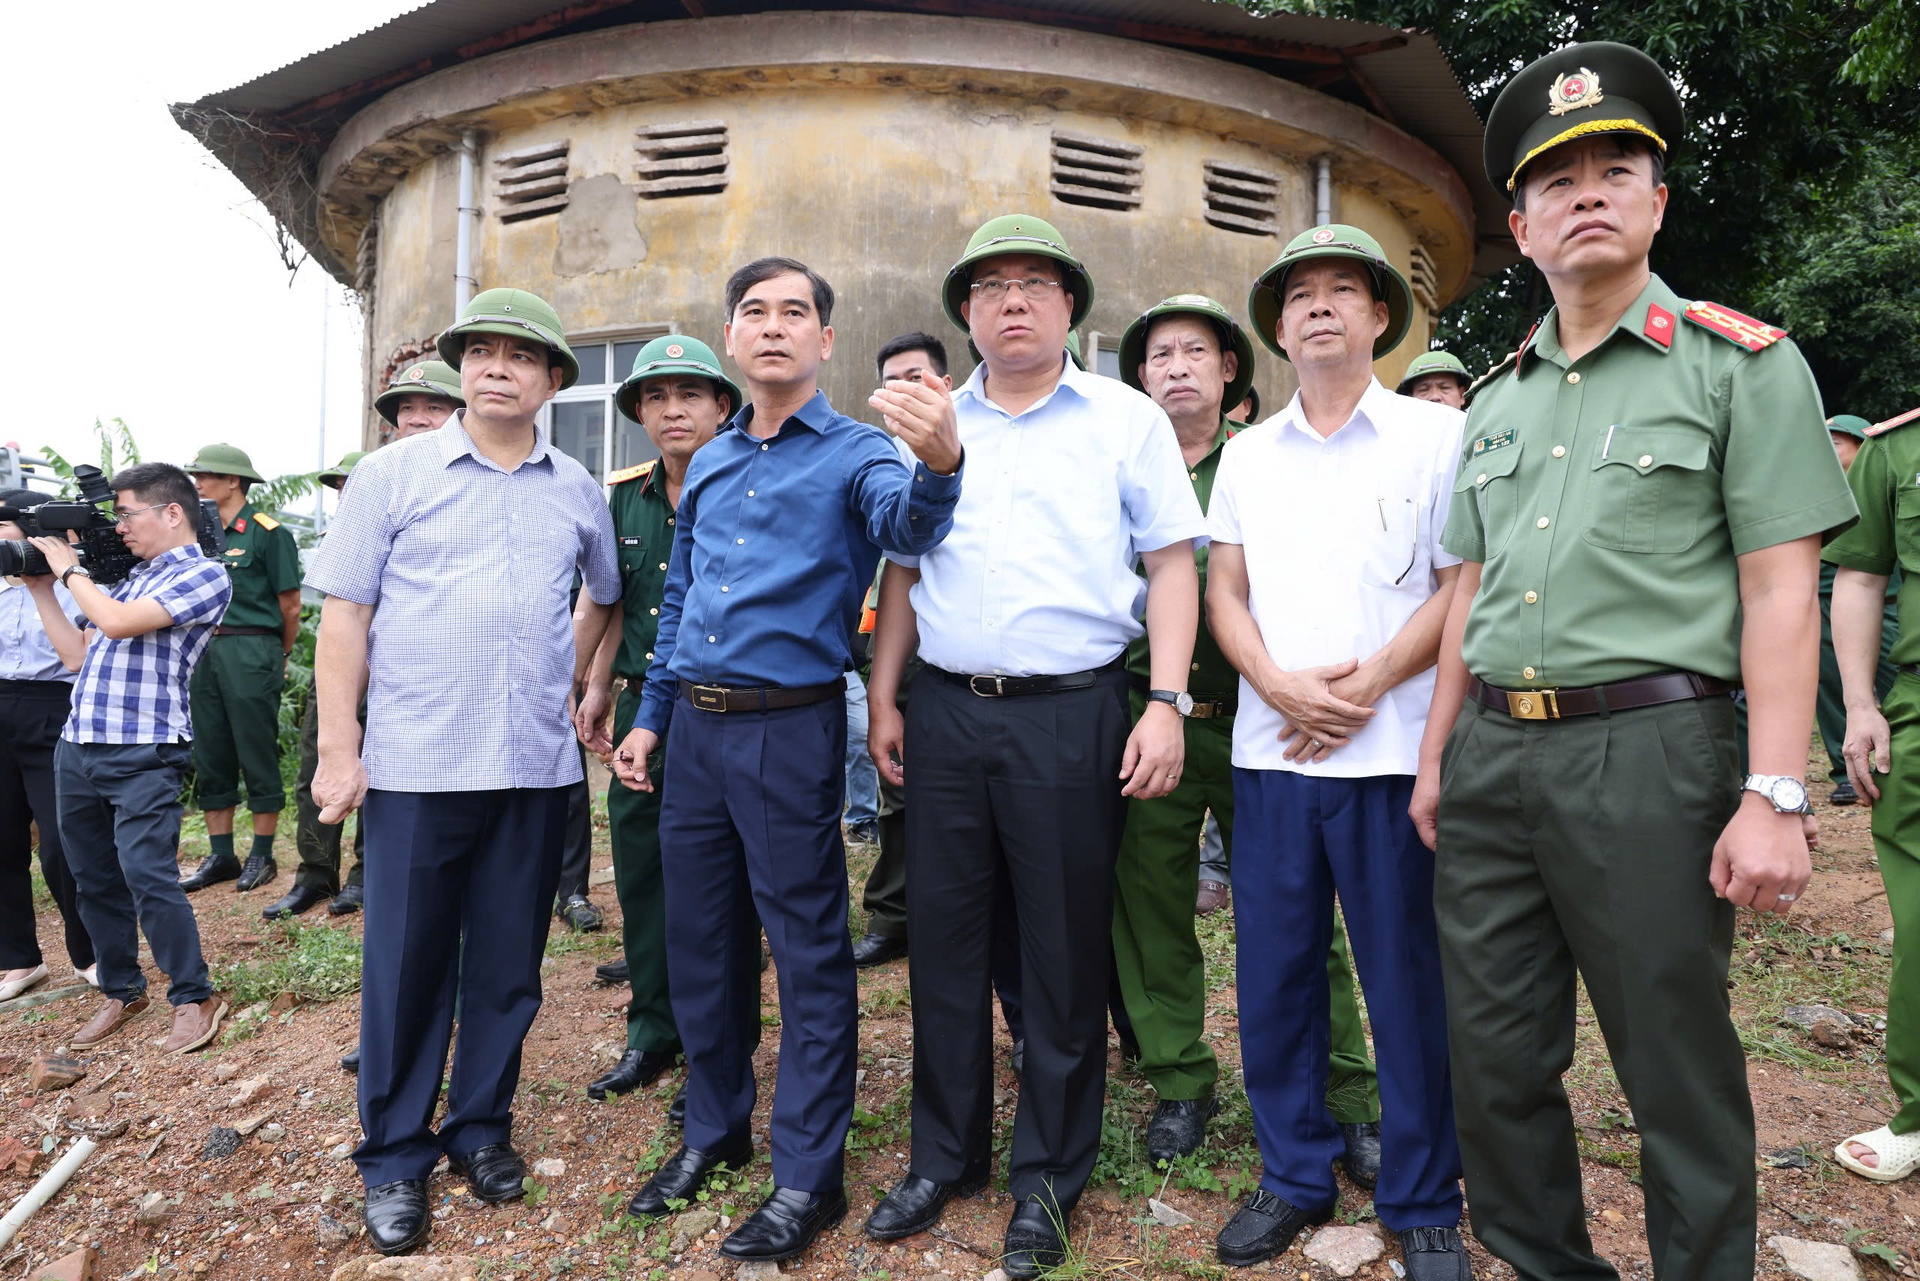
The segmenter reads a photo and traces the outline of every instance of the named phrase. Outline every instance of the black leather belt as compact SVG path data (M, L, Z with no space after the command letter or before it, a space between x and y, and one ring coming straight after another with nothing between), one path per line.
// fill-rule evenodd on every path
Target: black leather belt
M1598 686L1564 689L1503 690L1471 676L1466 696L1489 708L1520 719L1543 720L1615 712L1734 693L1739 685L1693 673L1668 673Z
M215 637L242 636L274 636L279 637L283 635L282 629L267 627L233 626L216 626Z
M950 684L960 686L981 697L1013 697L1062 692L1092 687L1105 674L1119 669L1125 654L1100 668L1060 675L1010 676L988 675L967 675L953 672L928 664L924 670Z
M1237 713L1237 693L1210 695L1193 694L1193 708L1189 715L1193 719L1224 719L1234 717ZM1133 689L1143 695L1150 693L1150 682L1132 676L1129 683Z
M679 694L700 710L722 713L766 712L816 704L837 697L844 697L846 690L844 680L800 687L731 687L697 684L683 679L679 681Z

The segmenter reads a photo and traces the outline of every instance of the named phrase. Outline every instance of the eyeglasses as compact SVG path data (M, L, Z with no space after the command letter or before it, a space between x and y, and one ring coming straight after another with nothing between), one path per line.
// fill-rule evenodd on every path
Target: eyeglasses
M1064 288L1061 281L1035 276L1015 279L995 279L973 282L970 288L977 298L988 303L998 303L1004 300L1012 287L1019 286L1021 294L1030 301L1051 297L1054 292Z
M117 509L113 512L116 526L130 523L131 517L145 512L162 509L173 504L167 503L162 503L134 509Z

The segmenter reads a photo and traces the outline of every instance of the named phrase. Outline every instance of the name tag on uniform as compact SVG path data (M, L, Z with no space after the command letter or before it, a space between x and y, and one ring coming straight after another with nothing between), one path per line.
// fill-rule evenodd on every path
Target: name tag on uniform
M1472 443L1471 456L1476 457L1488 452L1512 445L1515 440L1515 429L1508 429L1477 439Z
M635 537L623 537L618 540L620 546L627 547L636 547L641 545L642 539Z

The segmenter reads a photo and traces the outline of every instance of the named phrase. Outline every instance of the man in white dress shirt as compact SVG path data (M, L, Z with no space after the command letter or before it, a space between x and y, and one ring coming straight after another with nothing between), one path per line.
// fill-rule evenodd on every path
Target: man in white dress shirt
M881 591L870 696L870 748L882 773L908 789L907 885L915 1048L911 1170L875 1210L866 1231L890 1240L930 1228L949 1198L982 1187L991 1169L990 945L996 885L1010 884L1019 919L1026 1041L1009 1185L1017 1204L1006 1235L1004 1270L1029 1278L1065 1259L1062 1231L1097 1157L1103 1108L1113 874L1128 796L1164 796L1181 774L1187 673L1200 608L1193 545L1206 529L1169 420L1151 400L1120 382L1084 373L1065 357L1068 332L1092 306L1093 284L1056 229L1035 217L1009 214L981 226L944 283L944 307L985 358L953 399L969 473L947 539L922 557L890 555ZM1131 724L1124 650L1142 630L1142 599L1155 691L1137 727ZM904 730L894 692L917 629L922 660ZM890 419L909 411L907 384L889 383L870 402Z
M1371 237L1356 228L1331 224L1302 233L1254 284L1248 308L1260 339L1297 368L1301 390L1279 414L1227 442L1210 504L1209 627L1242 682L1232 750L1237 836L1234 873L1239 1007L1245 1082L1265 1169L1260 1187L1218 1236L1220 1260L1245 1267L1285 1251L1302 1226L1327 1220L1339 1197L1330 1163L1342 1151L1341 1134L1324 1103L1329 1017L1325 963L1337 891L1373 1029L1381 1101L1382 1161L1373 1203L1382 1222L1397 1233L1413 1281L1452 1281L1470 1276L1457 1229L1461 1205L1436 928L1432 911L1433 863L1408 814L1436 653L1459 562L1440 542L1465 417L1456 410L1392 394L1373 377L1371 361L1395 347L1408 329L1410 288Z

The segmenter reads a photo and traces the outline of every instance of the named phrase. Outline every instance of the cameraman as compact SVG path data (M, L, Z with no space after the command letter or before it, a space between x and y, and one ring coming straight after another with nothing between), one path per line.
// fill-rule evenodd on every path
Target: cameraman
M49 576L0 581L0 969L0 1000L9 1000L47 981L48 973L37 938L30 872L32 823L39 825L41 866L49 890L64 921L66 951L77 975L95 983L93 946L77 912L73 877L62 849L56 809L53 764L54 749L71 706L78 655L71 666L55 651L37 615L34 594L58 595L53 607L73 607L72 597ZM27 536L12 515L30 510L48 497L29 490L0 490L0 540L23 540Z
M67 665L81 664L72 710L54 757L60 828L78 891L78 909L97 950L103 1008L68 1042L73 1049L92 1048L147 1010L146 979L139 965L136 917L158 966L171 978L172 1029L163 1046L168 1053L194 1050L212 1041L228 1008L212 991L193 914L176 875L181 781L192 752L187 683L231 597L230 577L197 544L198 495L184 471L165 463L145 463L126 469L113 479L116 528L140 565L108 590L95 585L67 542L44 536L32 540L79 608L70 620L49 590L34 593L46 633Z

